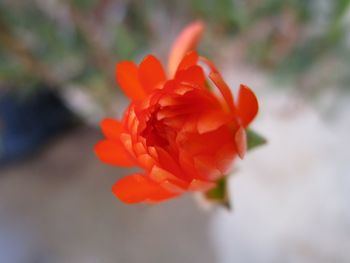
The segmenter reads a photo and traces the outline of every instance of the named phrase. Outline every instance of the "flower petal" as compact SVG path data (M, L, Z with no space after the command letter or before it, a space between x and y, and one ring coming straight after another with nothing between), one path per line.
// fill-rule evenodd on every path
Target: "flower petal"
M219 73L218 69L216 67L213 62L208 59L205 57L200 56L199 58L199 62L201 62L205 64L209 67L210 71L214 72L215 73Z
M222 78L220 74L215 72L211 72L209 75L209 78L213 81L216 86L220 91L226 102L231 112L234 112L235 110L233 96L230 89L223 79Z
M250 124L255 117L258 111L258 102L256 97L252 90L246 86L241 84L239 89L237 105L238 113L241 118L243 127L247 127Z
M230 169L231 169L235 159L237 152L235 143L233 144L227 144L223 145L220 149L219 148L215 155L216 163L216 167L218 167L222 174L226 174L229 173Z
M194 65L196 65L199 57L197 52L195 51L191 51L187 53L181 61L177 69L177 71L182 70L184 70Z
M185 70L181 70L176 73L176 80L180 82L190 83L193 84L197 84L201 87L205 85L205 76L203 70L200 66L195 65L190 67Z
M155 164L149 174L149 177L155 182L160 183L169 179L173 179L175 180L177 179L175 175L174 175L168 171L164 169L159 167L156 165Z
M214 182L204 181L196 179L193 179L191 183L190 182L189 190L192 191L207 191L214 187L215 187L216 184Z
M128 61L124 61L116 64L116 80L127 97L128 97L132 100L141 100L146 97L146 93L140 83L138 73L138 69L135 63Z
M225 114L227 115L222 114L222 112L218 111L211 111L207 112L204 112L199 118L197 124L197 130L199 134L201 134L213 131L219 128L232 120L232 116Z
M235 142L235 146L237 151L238 156L242 159L244 158L246 152L247 146L247 141L245 129L241 126L236 132L234 138Z
M148 55L141 63L139 67L139 78L142 85L146 92L146 93L150 93L153 89L157 88L158 86L166 81L166 78L165 73L161 64L157 58L151 55Z
M130 134L124 133L123 132L120 136L120 140L125 149L128 154L134 157L135 157L135 152L134 152L132 139Z
M156 163L154 158L149 154L140 154L142 155L138 155L137 158L138 161L140 166L147 170L151 170L152 168Z
M194 165L197 170L200 174L204 176L205 179L212 181L219 179L222 175L221 171L216 167L216 161L214 156L212 155L198 155L193 158L194 160Z
M158 184L152 181L147 177L143 175L137 174L132 174L122 178L113 185L112 191L122 202L127 203L137 203L147 201L155 202L159 202L176 196L178 194L171 193L166 190Z
M179 35L176 39L173 45L169 55L168 66L170 77L174 76L178 66L181 61L187 52L191 51L191 50L195 49L201 37L204 30L204 25L202 21L197 21L192 23L185 28Z
M119 138L121 134L123 131L123 127L122 123L118 121L111 118L107 118L103 119L100 125L103 133L106 138L114 140L119 140Z
M95 146L95 152L98 157L101 161L106 163L108 164L126 167L130 167L134 166L135 162L132 158L127 152L121 142L117 140L105 140L98 142Z
M182 180L186 180L187 176L188 176L181 168L177 162L176 160L175 162L174 156L170 155L167 151L160 147L156 147L159 163L168 170L170 174L175 175L178 179ZM168 178L176 180L174 179L176 178Z

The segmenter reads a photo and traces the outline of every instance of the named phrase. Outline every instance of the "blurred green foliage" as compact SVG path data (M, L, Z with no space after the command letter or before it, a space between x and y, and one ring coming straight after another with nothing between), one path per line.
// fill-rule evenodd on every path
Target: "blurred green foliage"
M262 146L267 143L267 141L264 137L253 130L249 128L246 130L247 140L247 150L251 150L258 147Z
M230 203L230 199L228 193L228 176L224 176L226 177L221 178L216 182L216 186L204 194L205 199L209 201L211 203L215 203L227 208L229 210L233 209L232 208L232 204Z
M206 39L202 46L210 48L210 40L220 49L220 39L234 41L242 38L246 42L245 51L247 61L256 65L279 80L298 82L309 77L315 67L327 66L329 60L337 67L330 67L328 76L320 76L320 81L315 84L318 90L330 75L340 86L348 87L350 54L349 49L349 12L350 0L321 1L317 0L306 1L302 0L222 0L160 1L154 0L146 1L78 0L54 1L36 0L2 0L0 6L0 84L19 86L24 85L29 86L39 82L45 82L59 88L70 83L78 83L88 89L96 89L91 85L96 83L96 79L100 79L106 94L113 84L114 62L121 59L134 59L150 48L154 42L167 36L171 23L182 27L189 21L199 18L206 22L215 39Z

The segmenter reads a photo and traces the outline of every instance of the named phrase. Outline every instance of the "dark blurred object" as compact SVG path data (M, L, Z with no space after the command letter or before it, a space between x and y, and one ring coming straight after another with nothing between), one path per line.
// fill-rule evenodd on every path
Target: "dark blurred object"
M22 158L33 152L59 132L73 126L77 121L76 117L67 109L55 92L44 87L40 87L33 95L24 97L20 95L18 91L13 90L0 92L0 165L12 161Z

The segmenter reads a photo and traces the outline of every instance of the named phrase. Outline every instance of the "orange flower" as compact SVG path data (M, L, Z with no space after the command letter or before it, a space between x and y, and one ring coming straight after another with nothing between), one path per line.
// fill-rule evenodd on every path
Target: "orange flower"
M132 100L121 121L108 118L102 121L101 126L106 139L96 144L95 151L100 160L109 164L127 167L137 166L143 168L142 172L122 177L113 187L113 193L124 203L157 202L169 199L190 191L207 191L216 185L216 181L227 174L236 156L243 158L246 148L246 138L245 129L254 118L258 110L258 104L255 95L247 86L241 85L236 103L229 88L213 64L205 58L199 56L194 50L203 30L203 24L197 21L188 26L179 36L175 42L169 57L169 75L168 78L160 62L152 55L147 56L139 65L129 61L119 62L116 67L116 78L123 91Z

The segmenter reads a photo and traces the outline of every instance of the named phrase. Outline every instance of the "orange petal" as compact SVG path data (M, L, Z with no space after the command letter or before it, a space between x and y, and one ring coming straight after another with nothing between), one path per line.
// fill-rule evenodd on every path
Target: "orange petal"
M203 56L199 57L199 61L202 62L208 66L212 72L216 73L220 73L219 72L213 62L212 62L208 59L205 57L201 57Z
M146 93L150 93L153 89L157 88L160 84L164 83L166 79L165 73L161 64L157 58L151 55L148 55L141 63L139 67L139 78L142 85L146 92Z
M246 86L241 84L240 87L238 95L238 99L237 103L238 113L241 118L243 127L247 127L255 117L258 111L258 102L256 97L252 90Z
M220 170L216 167L216 162L215 158L211 155L198 155L193 158L194 160L194 165L198 172L200 174L207 180L216 180L222 176L222 174Z
M231 116L222 114L222 112L218 111L209 111L211 112L207 112L203 113L203 115L199 117L197 124L197 130L199 134L201 134L213 131L219 128L229 122L232 118Z
M186 179L186 175L181 168L178 163L175 159L173 155L172 157L167 151L160 147L156 147L159 163L170 172L171 175L175 175L177 177L182 180L184 180ZM168 178L176 180L174 179L176 178L171 177Z
M132 100L142 100L146 95L145 91L144 90L140 83L138 73L138 69L135 63L128 61L124 61L116 64L116 80L127 97L128 97Z
M149 174L149 178L153 181L163 185L162 182L168 182L165 184L169 185L173 185L178 189L173 191L169 189L170 192L178 192L179 188L183 191L184 191L187 186L187 182L175 176L175 175L168 171L156 165L155 164Z
M220 149L219 148L215 155L216 162L216 166L218 167L222 174L227 174L232 166L234 162L237 151L236 148L236 143L232 144L227 144L223 145Z
M98 157L101 161L106 163L108 164L126 167L130 167L134 166L135 163L131 156L129 155L120 141L114 140L105 140L98 142L95 146L95 152Z
M143 167L144 169L151 170L154 165L156 164L155 160L151 155L147 154L142 154L138 156L137 155L137 159L139 163L139 165Z
M162 184L163 185L159 186L159 190L153 193L146 201L149 203L157 203L179 196L180 194L179 192L173 193L174 192L169 192L167 189L171 187L166 187L166 186ZM172 190L174 189L173 187Z
M205 76L203 70L200 66L195 65L190 67L185 70L178 71L175 78L180 82L192 83L197 84L200 86L204 86L205 84Z
M196 65L199 57L196 51L189 51L184 57L180 63L177 69L177 71L182 70L184 70L194 65Z
M147 153L145 145L141 142L136 142L135 144L134 142L133 149L133 150L136 155L140 155L145 154Z
M103 119L100 125L103 133L106 138L114 140L119 140L120 135L123 131L123 127L122 123L116 120L110 118L106 118L104 119Z
M174 88L174 93L178 95L182 96L189 92L190 91L192 91L194 89L193 86L186 84L180 84L175 90Z
M222 78L220 74L215 72L212 72L209 74L209 78L213 81L216 86L220 91L226 102L231 112L235 111L233 96L228 86Z
M244 158L246 151L247 145L247 141L245 129L242 126L236 131L234 139L235 140L235 144L238 156L242 159Z
M125 150L130 154L128 155L135 156L135 153L133 149L133 144L132 140L131 135L126 133L122 133L120 136L120 140L125 149Z
M188 183L183 181L171 180L165 180L160 183L161 187L162 187L171 193L178 194L180 194L186 192L188 187Z
M215 187L216 184L214 182L204 181L196 179L193 179L191 183L190 182L189 190L192 191L205 191L209 190L214 187Z
M147 177L143 175L137 174L126 176L121 179L114 184L112 188L112 192L124 203L137 203L147 201L157 202L165 200L176 196L176 194L170 193L163 188L158 184L152 181Z
M181 166L181 167L185 172L187 175L188 180L187 181L191 182L193 178L201 178L201 175L199 175L197 170L196 169L193 162L193 156L188 153L185 149L179 151L179 162Z
M152 169L149 175L149 176L154 182L158 182L159 183L168 179L177 179L176 176L171 173L170 172L155 165Z
M192 23L185 28L178 36L175 41L172 47L169 55L168 66L170 77L174 76L178 66L181 61L187 52L195 49L201 37L204 30L204 25L202 21L197 21Z

